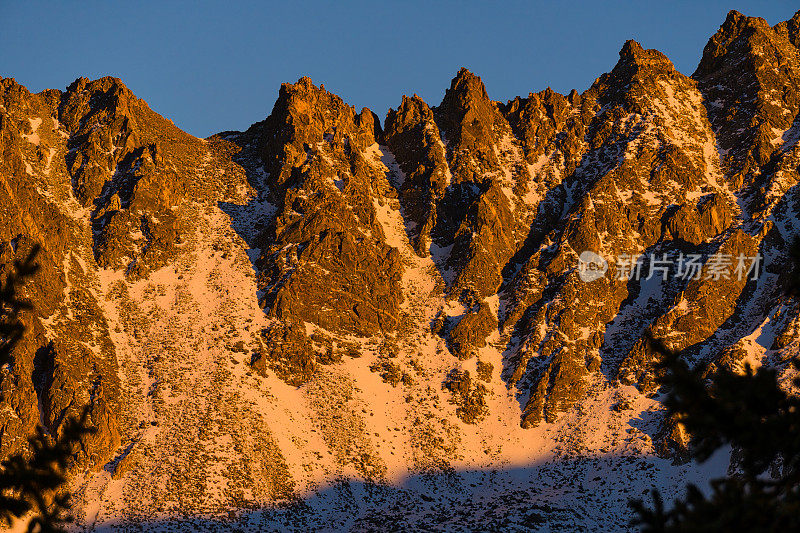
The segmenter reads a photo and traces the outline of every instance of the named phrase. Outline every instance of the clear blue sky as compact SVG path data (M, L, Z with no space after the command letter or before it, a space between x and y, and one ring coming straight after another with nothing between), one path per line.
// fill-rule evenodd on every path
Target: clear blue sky
M270 114L280 84L307 75L359 109L367 105L383 119L389 107L397 107L403 94L417 93L431 105L438 105L455 72L463 65L482 77L493 100L505 100L550 86L560 92L586 89L598 75L613 68L624 40L634 38L647 48L657 48L670 57L680 71L691 75L710 36L716 31L730 9L765 18L772 24L790 18L800 6L795 2L552 2L481 3L477 2L291 2L115 2L24 2L0 0L0 76L13 77L36 93L45 88L63 88L80 75L94 79L106 75L118 76L154 109L190 133L203 137L224 129L243 129Z

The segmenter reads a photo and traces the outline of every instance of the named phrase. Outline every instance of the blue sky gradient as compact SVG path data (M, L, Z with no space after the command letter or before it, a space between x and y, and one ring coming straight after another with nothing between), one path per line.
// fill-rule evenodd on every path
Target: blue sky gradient
M561 92L586 90L597 76L613 68L624 40L631 38L665 53L682 73L692 74L709 37L718 29L730 9L765 18L771 25L791 17L800 6L795 2L564 2L517 2L495 3L467 2L275 2L21 2L0 0L0 76L12 77L35 92L48 88L64 88L80 75L94 79L106 75L119 76L133 92L189 133L203 137L222 130L243 129L269 115L281 82L293 82L305 74L359 109L367 105L383 119L389 107L397 107L403 94L417 93L431 105L437 105L459 67L464 66L483 78L491 98L502 101L549 87Z

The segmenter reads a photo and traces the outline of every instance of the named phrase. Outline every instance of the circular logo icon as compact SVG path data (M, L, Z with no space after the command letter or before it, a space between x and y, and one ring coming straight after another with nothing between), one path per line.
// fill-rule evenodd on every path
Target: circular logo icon
M578 274L581 280L585 282L591 282L604 277L608 269L608 263L603 257L594 252L586 250L579 255L578 268Z

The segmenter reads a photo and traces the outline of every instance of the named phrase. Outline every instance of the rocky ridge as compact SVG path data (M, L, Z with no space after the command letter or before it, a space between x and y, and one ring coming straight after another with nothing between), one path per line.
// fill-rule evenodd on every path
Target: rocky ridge
M596 515L609 504L626 524L625 476L604 486L597 480L620 469L668 492L680 490L686 476L710 474L682 461L685 438L676 422L664 419L655 384L655 357L643 339L648 330L692 361L741 369L745 363L784 366L797 351L798 305L784 295L790 242L800 234L797 197L800 162L800 13L775 27L733 11L709 42L692 77L679 73L665 55L628 40L616 65L582 93L559 94L549 89L504 103L493 101L479 77L462 68L437 107L407 95L382 121L368 108L359 112L307 78L282 86L270 116L243 132L223 132L205 140L191 137L157 114L116 79L77 80L65 90L32 94L12 79L0 79L0 275L38 242L42 269L25 289L36 308L24 316L27 332L2 376L0 454L15 453L38 422L56 434L65 417L88 404L98 433L87 438L74 467L83 525L191 519L196 528L230 526L198 520L205 515L226 516L243 527L328 527L359 508L350 529L369 529L376 505L394 501L390 514L409 524L467 524L470 516L442 518L435 507L445 500L486 496L489 523L530 527L538 518L590 529L614 526ZM606 275L584 282L578 256L596 253L608 262ZM543 488L517 483L514 469L553 481ZM760 257L759 276L736 271L738 259ZM395 505L429 489L438 494L429 505ZM697 276L681 276L677 264L696 257ZM584 487L595 484L601 497L579 505ZM302 497L285 511L270 505ZM504 480L490 491L486 475ZM347 479L364 483L359 497ZM332 500L343 513L328 512Z

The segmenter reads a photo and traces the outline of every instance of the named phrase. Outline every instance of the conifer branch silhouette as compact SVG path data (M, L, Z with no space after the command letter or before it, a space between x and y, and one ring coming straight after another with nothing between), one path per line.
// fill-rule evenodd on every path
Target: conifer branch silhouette
M34 259L40 250L37 244L24 261L15 260L14 269L8 275L5 283L0 278L0 367L11 363L11 353L23 334L24 328L19 319L20 312L31 308L31 304L24 300L19 299L17 293L26 278L33 276L39 268Z
M718 369L708 376L705 364L690 369L678 352L669 349L665 344L648 333L648 340L653 350L661 356L659 381L668 391L664 402L668 415L681 423L691 436L690 452L695 460L702 462L723 446L730 445L739 454L739 471L728 477L711 481L711 492L706 495L696 486L688 484L685 498L674 502L673 508L666 512L662 496L656 489L652 491L653 507L649 509L642 499L631 500L630 505L637 515L631 523L645 533L698 531L800 531L800 397L779 386L777 370L763 365L755 371L748 363L742 374L725 369ZM796 297L800 292L800 241L796 241L789 250L794 264L787 293ZM777 467L781 474L776 477L762 475L771 467ZM796 370L800 370L800 361L794 359L791 363ZM794 387L800 387L800 376L793 380Z
M95 432L96 428L88 426L89 407L85 406L79 418L68 418L57 437L50 436L41 426L37 426L36 433L28 438L31 454L19 453L9 457L0 463L0 522L11 525L14 519L19 519L31 513L26 531L47 533L64 531L64 526L73 520L69 514L70 494L63 487L66 481L66 471L75 448L83 436ZM32 307L30 303L19 298L18 293L26 279L34 275L38 268L35 259L39 249L36 245L24 261L15 261L15 268L7 277L5 283L0 279L0 367L13 364L13 350L24 333L24 327L20 319L21 312Z

